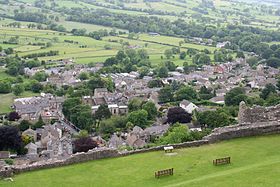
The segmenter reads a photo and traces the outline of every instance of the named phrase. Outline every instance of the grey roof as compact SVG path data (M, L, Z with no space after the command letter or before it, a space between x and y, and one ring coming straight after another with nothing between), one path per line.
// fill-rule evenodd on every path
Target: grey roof
M165 125L160 125L149 127L144 130L144 133L151 135L162 135L166 132L167 132L170 126L171 125L167 124Z
M184 100L179 103L182 104L186 106L189 106L187 105L191 104L191 102L186 100Z

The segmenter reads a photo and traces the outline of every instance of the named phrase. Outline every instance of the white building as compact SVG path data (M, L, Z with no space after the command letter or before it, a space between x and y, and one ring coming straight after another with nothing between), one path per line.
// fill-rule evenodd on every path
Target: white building
M187 101L188 100L183 100L182 103L181 101L179 106L184 109L184 110L190 114L192 114L193 111L199 107L197 106L191 102Z

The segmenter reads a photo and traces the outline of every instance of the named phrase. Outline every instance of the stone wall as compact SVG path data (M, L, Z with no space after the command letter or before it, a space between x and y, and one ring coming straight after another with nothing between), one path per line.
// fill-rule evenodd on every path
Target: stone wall
M239 121L239 125L237 125L219 128L214 129L211 134L203 138L203 140L171 145L176 149L192 147L195 147L224 140L243 137L280 133L280 105L272 107L264 108L256 106L249 109L244 102L241 102L240 105L238 117ZM36 162L32 164L21 165L17 165L10 167L3 167L0 171L0 177L10 177L13 173L16 174L23 172L36 170L40 169L51 168L69 165L98 159L119 157L142 153L154 151L159 151L163 150L164 146L151 147L152 148L121 152L115 149L103 148L104 149L91 150L86 153L78 153L70 156L66 159L62 160L53 159Z
M253 124L244 124L231 126L214 129L211 134L205 137L204 136L204 140L208 140L210 144L211 143L214 143L219 141L232 139L235 138L245 137L270 134L275 134L280 133L280 121L275 121L273 122L261 122Z
M280 119L280 105L278 105L270 107L264 108L266 107L256 106L250 108L246 106L245 102L241 102L239 108L239 112L238 116L239 124L248 123L252 123L267 122L276 121Z
M36 170L41 169L51 168L69 165L77 163L85 162L87 161L100 159L107 158L111 158L121 156L117 150L115 149L104 148L104 149L95 150L91 150L86 153L78 153L71 156L66 159L62 160L56 160L52 159L43 161L36 162L32 164L24 165L13 166L12 169L14 174L22 173L23 172Z
M163 150L163 146L156 146L158 147L154 147L147 149L142 149L133 151L119 152L118 150L114 149L105 148L103 149L91 150L86 153L79 153L75 154L64 160L46 160L33 163L34 164L18 165L13 166L8 170L0 170L0 176L5 177L9 177L13 174L18 174L24 172L42 169L52 168L64 166L88 161L101 159L108 158L121 157L136 154L155 151ZM199 141L187 142L179 144L169 145L174 147L175 149L191 147L195 147L203 145L208 144L208 140L201 140Z

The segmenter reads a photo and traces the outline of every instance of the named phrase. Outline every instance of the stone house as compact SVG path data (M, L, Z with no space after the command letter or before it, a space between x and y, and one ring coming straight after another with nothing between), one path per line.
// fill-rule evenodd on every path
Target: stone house
M50 157L67 157L73 154L73 151L71 137L68 135L66 135L61 138L54 140L50 140L47 144L47 152L48 152Z
M147 137L145 136L144 131L143 129L137 126L135 126L131 132L127 134L126 142L129 146L133 147L138 148L144 147L146 145L146 141Z
M28 151L28 152L26 156L29 158L37 158L38 156L38 146L35 144L31 142L32 143L27 144L25 147Z
M108 142L108 147L110 148L114 148L116 149L126 145L125 141L120 137L115 134L113 134Z

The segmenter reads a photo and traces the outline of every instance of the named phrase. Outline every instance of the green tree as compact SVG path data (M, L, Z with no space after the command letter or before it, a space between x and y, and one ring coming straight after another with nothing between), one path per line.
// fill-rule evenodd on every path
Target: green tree
M177 101L181 101L185 99L188 100L192 100L197 99L197 94L196 92L192 87L188 86L183 86L185 87L181 87L176 93L175 91L175 97Z
M186 58L187 54L185 51L182 51L180 54L179 58L182 60L184 60Z
M95 115L94 115L96 119L103 120L101 119L106 119L110 118L112 114L111 113L108 107L108 105L102 104L101 104L95 113Z
M197 117L198 122L202 125L212 128L220 127L229 125L231 123L230 116L224 112L216 111L204 111L206 112L197 113L196 117Z
M174 63L175 62L170 61L166 61L165 64L165 68L166 66L168 70L171 71L175 71L177 67Z
M142 109L146 110L148 113L148 120L154 120L156 118L157 114L157 109L154 103L149 101L150 102L148 102L144 104L143 103Z
M63 108L62 111L65 116L69 119L70 119L71 111L73 108L81 104L82 103L80 99L81 98L69 98L65 100L63 104Z
M260 97L265 100L266 100L271 93L277 93L276 88L273 84L269 83L268 85L267 83L265 87L260 94Z
M7 94L5 93L10 93L11 91L11 83L9 81L5 80L1 81L0 82L0 93Z
M245 92L244 88L238 87L231 89L225 96L225 104L228 106L238 106L241 101L243 101L247 102L247 98L248 99L246 95L245 96Z
M130 113L128 116L128 121L135 125L135 126L139 126L139 127L143 128L147 127L148 123L148 113L147 111L142 109L142 110L135 111Z
M47 74L44 72L36 72L34 76L32 78L40 82L46 81L47 77Z
M236 57L237 58L245 58L245 56L243 52L242 51L238 51Z
M165 66L160 66L162 67L158 68L157 76L161 78L165 78L168 77L168 68Z
M158 96L159 102L163 103L172 102L174 100L173 95L173 94L172 90L170 86L166 86L164 87L159 91L159 95Z
M130 99L128 104L129 112L131 112L136 111L141 109L143 101L141 99L137 98L134 98Z
M170 49L166 49L164 52L164 54L168 60L169 59L172 57L173 53L174 52Z
M266 62L267 65L271 67L276 68L280 67L280 59L272 57L273 58L269 58Z
M257 60L259 59L255 57L251 57L247 59L246 62L252 67L257 65L259 60Z
M15 84L12 89L14 94L17 96L21 95L23 93L25 89L23 85L24 84Z
M209 56L204 53L198 53L200 54L196 54L192 59L193 63L199 65L206 65L210 64L211 60Z
M158 142L163 145L172 144L182 143L186 141L190 138L190 133L188 127L184 125L177 123L170 129L169 130L166 134L159 139Z
M43 125L44 127L45 123L43 121L42 117L40 114L38 121L34 124L33 128L35 129L40 128L42 128Z
M86 80L90 77L89 76L87 72L82 72L81 74L80 72L79 79L82 80Z

